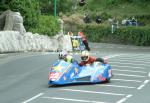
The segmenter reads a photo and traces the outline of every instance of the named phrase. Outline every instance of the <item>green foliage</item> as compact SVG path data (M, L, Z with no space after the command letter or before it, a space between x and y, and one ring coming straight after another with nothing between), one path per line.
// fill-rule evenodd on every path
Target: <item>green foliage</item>
M34 33L44 34L49 36L53 36L57 33L58 33L59 30L60 32L60 26L58 20L56 19L59 19L52 16L48 16L44 15L46 16L40 16L39 19L38 24L35 28L31 28L30 31L32 31Z
M131 3L134 1L132 0L122 0L122 2L126 2Z
M0 9L1 12L6 10L9 9L15 12L20 12L23 17L24 21L25 28L28 30L31 26L32 27L36 26L38 20L39 12L39 2L38 4L37 0L2 0L1 2L0 0L0 4L4 4L3 5Z
M0 3L0 13L1 13L9 8L8 4L9 3L3 0L1 0Z
M103 12L101 13L101 17L103 20L107 20L112 17L110 16L112 15L107 14L109 13Z
M134 17L138 19L136 20L141 24L139 25L143 25L150 24L150 20L149 17L150 19L150 14L144 15L140 14L142 15L137 15Z
M60 12L70 12L72 9L72 0L57 0L58 10Z
M89 39L90 41L95 42L115 43L126 44L137 45L150 46L150 28L146 27L148 28L138 27L125 27L117 29L117 31L116 32L112 34L111 32L111 28L110 27L102 26L85 26L83 30Z
M53 10L52 10L53 8L52 4L53 0L38 0L41 14L49 14L53 12Z
M42 14L49 14L53 15L54 7L54 0L38 0L40 5L40 9ZM72 1L70 0L56 0L57 10L57 14L58 16L60 12L67 13L65 12L70 12L72 9Z
M119 1L115 0L106 0L106 5L111 6L117 5L118 3L117 2Z

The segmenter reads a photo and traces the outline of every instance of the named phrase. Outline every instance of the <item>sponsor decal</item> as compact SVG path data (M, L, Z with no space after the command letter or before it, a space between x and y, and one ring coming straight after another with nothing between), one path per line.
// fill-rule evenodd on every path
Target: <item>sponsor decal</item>
M58 66L54 67L54 70L57 71L61 69L61 66Z
M75 73L78 74L78 68L75 68Z
M69 72L68 71L67 68L64 72L65 73Z
M102 77L102 74L101 74L96 77L101 81L106 81L106 78Z
M99 67L100 70L104 70L104 67L102 66Z
M112 69L108 70L109 77L112 77L112 70L110 70Z
M73 72L70 76L71 79L74 75L74 74Z
M49 80L54 79L52 80L57 79L60 77L61 73L59 72L53 72L49 73Z
M66 76L64 76L64 80L66 80Z

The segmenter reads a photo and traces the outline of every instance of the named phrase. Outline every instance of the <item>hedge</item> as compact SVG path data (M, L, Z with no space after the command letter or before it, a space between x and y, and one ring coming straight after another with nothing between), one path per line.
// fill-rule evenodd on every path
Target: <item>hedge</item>
M58 22L58 18L56 18L53 16L41 15L40 17L39 15L39 20L37 26L33 27L35 28L30 28L29 32L30 31L34 33L45 34L43 35L53 36L57 34L60 30L60 23Z
M86 35L89 40L90 41L95 42L112 43L127 44L131 45L144 46L150 46L150 28L148 27L121 27L117 29L116 30L114 33L111 33L111 27L105 26L92 26L88 25L88 26L83 27L83 31L84 31Z

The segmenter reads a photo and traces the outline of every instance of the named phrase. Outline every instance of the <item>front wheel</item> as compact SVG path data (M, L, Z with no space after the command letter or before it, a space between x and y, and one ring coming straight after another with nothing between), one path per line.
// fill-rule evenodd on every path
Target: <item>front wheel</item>
M49 88L55 86L53 84L49 84L48 87Z

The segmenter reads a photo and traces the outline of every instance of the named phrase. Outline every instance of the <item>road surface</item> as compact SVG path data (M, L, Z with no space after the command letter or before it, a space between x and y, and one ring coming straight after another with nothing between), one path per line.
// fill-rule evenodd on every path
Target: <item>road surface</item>
M23 53L18 53L0 54L0 103L149 103L150 99L149 97L150 93L149 94L150 88L150 47L143 47L123 45L106 44L100 43L91 43L90 46L92 48L91 55L99 57L105 57L109 58L109 62L112 67L114 76L109 83L104 84L86 85L75 85L56 87L48 88L48 70L49 66L57 60L58 53L39 52ZM80 60L78 54L72 54L76 59Z

